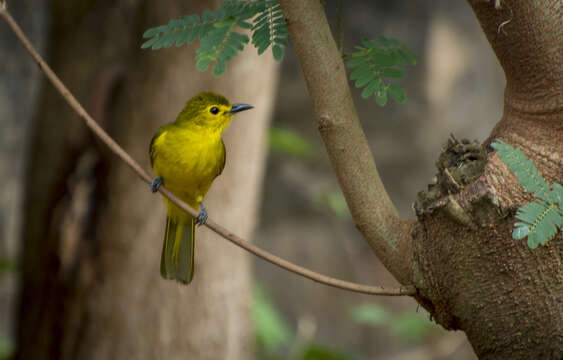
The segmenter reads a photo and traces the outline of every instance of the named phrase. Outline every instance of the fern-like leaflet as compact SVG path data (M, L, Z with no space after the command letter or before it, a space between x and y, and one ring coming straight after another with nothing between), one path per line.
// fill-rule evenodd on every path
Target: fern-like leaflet
M505 162L520 181L520 185L524 187L527 191L532 193L537 197L544 200L552 202L555 199L551 199L550 193L551 193L548 183L538 173L532 161L526 158L520 149L516 148L517 149L502 141L498 140L491 145L497 150L497 155Z
M201 71L206 71L211 62L215 62L213 69L213 74L218 77L226 71L226 61L230 60L237 55L237 52L243 50L245 44L249 42L248 36L234 31L234 28L237 24L237 20L231 17L213 24L213 29L209 31L207 35L200 40L200 47L196 53L196 68Z
M516 217L522 222L516 222L513 234L513 239L521 239L528 235L527 245L531 248L535 248L540 244L544 245L556 235L559 229L563 224L563 214L555 203L539 202L530 202L518 210Z
M237 31L237 29L251 29L253 33L253 43L260 54L273 44L273 54L275 59L279 61L283 58L283 47L288 44L287 38L288 34L283 16L277 0L238 1L234 0L227 0L222 3L219 9L213 11L203 10L201 18L197 15L187 15L179 19L171 19L168 24L149 29L143 34L143 38L148 39L142 44L141 49L151 48L155 50L169 47L173 45L180 46L193 43L197 38L200 42L200 46L196 53L196 66L199 71L206 71L209 67L214 61L213 72L214 76L221 76L226 70L226 62L232 60L244 47L250 40L248 36ZM251 22L254 17L254 26Z
M252 42L258 50L258 54L262 54L265 50L273 44L272 49L273 55L276 60L281 61L283 58L283 47L288 45L288 33L283 15L278 0L266 0L261 14L254 18Z
M555 182L551 188L544 178L540 176L532 161L526 158L520 149L516 149L503 141L497 140L490 145L497 150L497 154L502 160L516 176L519 180L519 184L528 192L532 193L540 200L528 203L519 209L515 217L521 221L515 223L515 228L512 234L513 238L518 240L528 236L527 243L530 248L535 248L540 244L544 245L556 235L563 227L563 186Z
M417 56L412 51L395 39L381 36L376 40L362 39L362 46L356 46L357 51L350 54L347 63L348 68L354 69L349 76L350 80L354 81L357 88L364 88L361 94L362 98L368 98L375 94L375 100L380 106L384 106L388 100L388 94L396 101L402 103L406 101L406 93L401 87L393 83L386 84L386 78L400 78L404 76L404 71L400 68L409 65L416 65L417 61Z

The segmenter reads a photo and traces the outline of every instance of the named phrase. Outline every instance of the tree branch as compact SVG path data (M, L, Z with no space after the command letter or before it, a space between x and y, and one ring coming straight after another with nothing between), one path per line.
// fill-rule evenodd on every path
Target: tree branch
M85 122L88 128L97 136L139 176L142 180L148 184L152 182L151 176L124 150L108 135L86 111L40 56L7 10L5 1L0 1L0 14L39 66L49 80L71 107ZM230 232L213 221L209 218L205 225L214 232L238 246L267 261L282 268L320 283L350 291L374 295L387 295L391 296L414 295L417 290L411 285L387 289L382 287L362 285L333 278L317 273L282 259L255 246ZM178 206L193 216L197 216L197 211L186 204L168 190L161 186L159 190L162 194Z
M411 246L411 232L414 222L400 219L381 181L368 143L359 121L349 88L343 61L333 38L322 6L320 1L280 0L280 5L285 16L292 43L302 68L313 104L319 130L356 225L379 258L393 275L402 283L407 284L412 283Z
M563 74L561 40L563 36L563 28L561 18L561 1L545 0L527 1L523 0L482 1L476 0L468 0L506 76L503 116L495 126L486 142L488 144L498 137L512 143L510 137L514 134L524 139L533 139L534 143L557 149L561 149L561 137L553 136L562 132L554 132L554 129L561 129L563 106L562 96L563 88Z
M344 38L343 17L343 11L342 0L337 0L336 2L337 14L337 29L338 43L338 47L339 53L340 53L342 57L344 53Z
M507 81L505 95L505 99L512 106L523 112L533 112L561 111L562 106L561 97L563 79L562 52L560 45L563 37L563 28L561 18L561 2L550 0L537 0L533 1L517 0L489 1L468 0L505 73ZM538 102L543 106L539 107Z

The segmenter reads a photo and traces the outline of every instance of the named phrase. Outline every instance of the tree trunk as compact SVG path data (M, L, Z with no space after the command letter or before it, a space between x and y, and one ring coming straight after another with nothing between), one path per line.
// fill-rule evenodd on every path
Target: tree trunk
M165 209L159 196L155 195L119 159L96 143L51 87L44 90L28 185L23 280L18 335L18 359L103 359L112 358L153 359L157 358L246 359L252 355L249 314L250 270L247 255L204 228L196 230L196 275L188 287L159 277L159 264L163 238ZM256 108L234 120L224 136L228 154L226 168L209 192L206 202L211 217L245 238L250 237L255 223L265 152L265 136L276 83L276 67L270 55L258 57L250 48L233 61L226 75L219 79L195 70L194 47L155 51L140 51L141 33L147 28L165 23L171 18L198 12L211 5L204 1L187 6L174 1L158 2L123 1L77 4L60 1L53 4L54 26L51 62L55 70L94 116L126 150L148 167L148 144L159 126L174 119L187 100L201 90L217 91L233 101L253 104Z
M0 331L0 342L11 345L15 339L14 329L19 273L15 270L21 242L25 176L25 165L32 129L34 112L37 106L39 91L43 76L36 64L30 61L21 61L28 58L28 54L3 20L0 24L0 55L2 59L0 73L0 174L3 184L0 188L0 262L2 266L0 273ZM47 37L47 23L48 15L47 4L29 0L22 0L11 4L10 11L20 19L20 24L40 53L44 53Z
M431 314L434 319L448 329L463 329L480 358L509 359L559 359L563 357L563 314L561 304L563 293L563 248L561 232L545 246L529 250L525 240L514 241L511 236L516 210L533 198L518 185L518 181L488 146L493 139L500 138L520 148L535 164L540 174L550 183L563 183L563 71L561 65L561 41L563 33L559 3L548 0L538 1L514 0L498 1L476 0L470 2L507 75L504 116L483 146L451 138L438 163L438 181L420 194L416 206L418 220L417 224L398 219L393 206L388 200L369 151L364 144L362 131L349 92L343 64L327 24L322 6L317 2L304 2L297 0L280 0L292 41L300 61L316 113L317 124L357 227L391 273L403 284L414 283L419 291L416 298ZM361 164L353 169L349 164Z
M561 270L563 247L561 231L545 246L529 250L525 240L514 240L511 236L517 209L533 198L518 185L518 181L496 155L490 153L484 157L486 146L476 154L486 160L483 171L476 181L456 190L447 182L443 167L438 177L443 198L424 205L419 214L419 225L414 242L416 262L423 277L419 283L421 294L419 299L445 328L464 330L480 358L511 359L559 359L563 357L563 274ZM563 36L560 7L551 1L512 1L500 1L501 9L496 9L493 2L471 1L474 10L505 72L507 79L504 114L484 146L499 138L521 149L528 158L533 160L540 174L550 183L563 183L563 69L561 65L561 40ZM473 151L467 146L455 145L453 140L445 152L467 157ZM462 166L471 163L460 160Z

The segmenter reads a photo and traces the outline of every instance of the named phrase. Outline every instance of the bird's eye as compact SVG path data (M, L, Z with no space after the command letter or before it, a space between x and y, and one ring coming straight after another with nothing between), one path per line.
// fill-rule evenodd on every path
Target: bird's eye
M210 110L211 113L215 115L216 114L218 114L219 110L217 107L211 107Z

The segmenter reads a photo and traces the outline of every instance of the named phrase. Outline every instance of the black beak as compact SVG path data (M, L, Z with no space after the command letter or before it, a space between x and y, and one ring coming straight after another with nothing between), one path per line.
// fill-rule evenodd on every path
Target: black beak
M232 106L231 110L227 113L232 114L246 110L254 108L253 107L253 106L246 104L232 104Z

